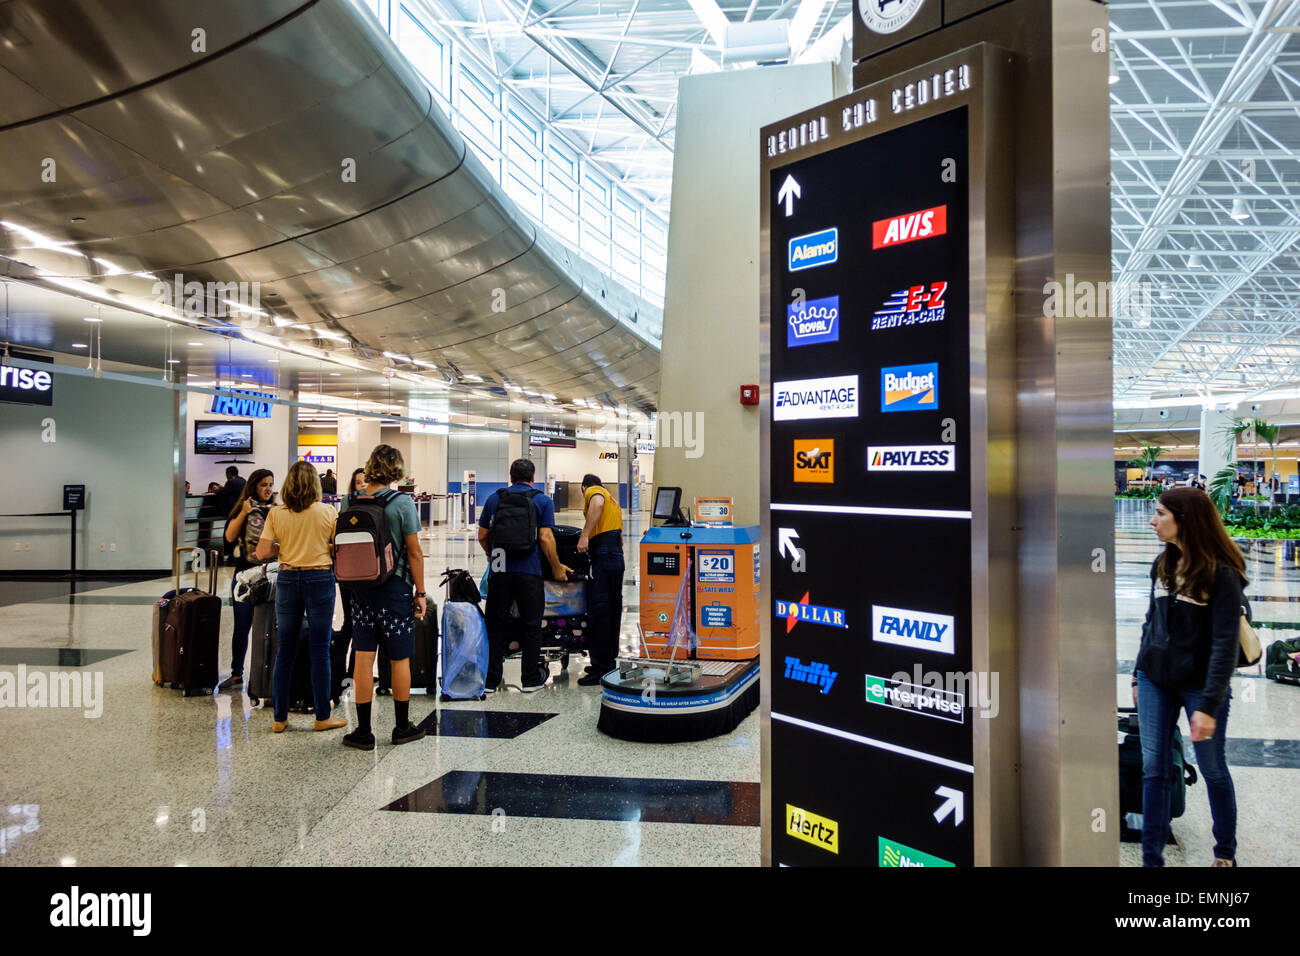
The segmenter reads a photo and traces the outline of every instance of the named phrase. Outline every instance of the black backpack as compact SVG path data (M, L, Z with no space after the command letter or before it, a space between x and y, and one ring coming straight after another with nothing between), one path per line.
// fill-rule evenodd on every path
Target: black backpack
M525 557L532 553L538 542L538 512L533 503L533 498L542 493L536 489L520 492L503 490L497 492L498 504L489 527L489 544L493 551L500 549L511 557Z
M365 589L381 586L389 580L399 568L404 554L398 554L394 546L385 506L401 492L386 490L374 496L357 495L352 497L345 510L340 513L336 521L334 567L335 577L341 587Z

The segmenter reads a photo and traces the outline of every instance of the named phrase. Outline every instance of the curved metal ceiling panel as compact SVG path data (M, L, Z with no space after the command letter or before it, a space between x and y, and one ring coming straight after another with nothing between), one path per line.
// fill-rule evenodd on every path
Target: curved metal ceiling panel
M6 167L38 170L44 156L57 160L57 183L9 175L0 187L0 217L51 238L56 247L0 231L0 252L57 276L83 277L110 293L137 294L144 279L115 275L109 268L203 281L255 281L275 288L275 313L306 324L323 320L350 335L361 357L384 351L417 354L441 367L571 397L605 395L649 410L655 406L658 343L636 327L647 306L546 236L508 200L436 105L429 91L375 23L345 0L316 0L302 5L228 0L204 8L241 33L209 32L209 55L178 53L174 45L192 29L177 2L137 0L125 22L147 35L124 40L120 25L101 14L93 0L69 0L81 38L47 21L34 0L12 0L0 13L22 26L29 47L0 74L0 103L12 92L26 111L58 103L54 115L27 114L21 123L0 124L0 154ZM317 336L288 328L270 329L288 343ZM41 61L63 64L76 80L32 67ZM342 174L347 159L355 161L355 182Z

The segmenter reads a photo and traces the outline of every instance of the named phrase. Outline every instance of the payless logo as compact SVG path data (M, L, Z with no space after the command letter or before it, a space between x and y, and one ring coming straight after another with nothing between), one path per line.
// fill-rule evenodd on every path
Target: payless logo
M786 831L788 835L838 855L838 847L839 829L837 821L814 814L800 808L786 804Z
M788 329L787 334L787 346L792 347L833 342L838 341L839 322L839 299L837 295L787 306Z
M868 454L868 470L874 472L914 472L955 471L955 451L953 445L940 445L936 446L869 446L867 450Z
M884 302L882 309L875 312L871 324L872 331L944 321L946 314L945 295L949 283L945 281L907 287L897 291Z
M881 368L881 412L933 410L938 408L937 363Z
M798 622L806 622L846 629L845 610L809 604L810 593L806 592L798 602L779 600L774 601L775 613L777 617L786 619L786 634L790 633Z
M947 234L946 205L940 206L873 222L873 250Z
M834 263L838 257L838 229L832 228L790 239L788 245L788 268L792 272Z
M954 631L954 618L949 615L872 605L872 641L947 654L955 654Z
M798 439L793 441L794 461L794 482L799 483L834 483L834 439Z

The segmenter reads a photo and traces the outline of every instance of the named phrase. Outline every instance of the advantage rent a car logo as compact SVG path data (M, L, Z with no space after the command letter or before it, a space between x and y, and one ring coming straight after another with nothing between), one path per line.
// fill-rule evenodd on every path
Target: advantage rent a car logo
M957 723L964 723L965 705L964 694L898 680L865 674L865 702Z
M834 227L790 239L788 249L788 262L789 272L798 271L834 263L838 257L838 229Z
M839 835L838 821L824 817L786 803L786 831L788 835L838 855Z
M859 417L859 378L856 374L805 380L797 380L773 383L774 394L773 419L779 421Z

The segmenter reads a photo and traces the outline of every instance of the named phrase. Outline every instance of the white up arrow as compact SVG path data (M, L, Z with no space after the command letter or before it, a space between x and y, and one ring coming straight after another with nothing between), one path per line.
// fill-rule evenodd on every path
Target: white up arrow
M801 190L799 185L792 175L788 175L778 192L778 203L785 203L785 216L790 217L793 213L793 205L794 199L801 196Z
M779 556L788 556L793 560L797 560L800 555L800 550L795 543L799 537L796 531L790 528L778 528L778 552Z
M942 823L947 816L955 810L954 825L960 826L964 819L964 795L961 791L941 785L934 793L938 796L946 798L944 803L933 813L936 822Z

